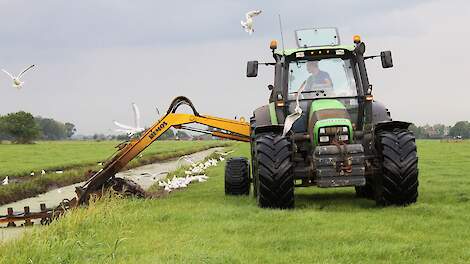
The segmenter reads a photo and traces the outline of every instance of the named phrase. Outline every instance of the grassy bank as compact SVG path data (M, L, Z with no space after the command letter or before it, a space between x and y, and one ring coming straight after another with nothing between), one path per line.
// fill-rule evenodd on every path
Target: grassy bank
M152 200L132 200L109 199L92 205L87 209L77 210L46 228L38 230L18 241L0 247L1 263L219 263L466 263L470 262L470 184L470 142L460 143L441 143L437 141L420 141L418 145L420 160L420 195L418 203L408 207L377 208L373 201L355 198L353 188L324 189L312 188L296 189L296 209L287 211L258 209L252 197L225 197L223 189L223 164L209 169L207 173L210 178L208 182L194 184L188 190L171 193L168 198ZM249 148L247 144L237 144L235 155L249 156Z
M46 154L36 156L32 161L31 167L36 166L34 170L39 172L42 164L61 164L70 169L65 169L63 174L48 173L44 175L37 175L23 182L4 186L0 186L0 205L6 204L11 202L30 197L43 193L51 189L68 185L83 181L87 179L86 172L90 170L99 170L101 167L97 165L97 161L112 154L112 148L116 142L108 142L105 144L98 142L96 147L97 151L95 153L93 145L88 142L75 142L73 145L65 142L49 142L43 144L50 147L48 154L42 161L41 157ZM224 146L231 143L225 141L164 141L160 142L156 142L143 152L143 157L132 160L126 168L131 168L171 158L178 157L218 146ZM19 156L26 156L32 151L25 146L17 146L15 150ZM70 163L75 154L83 163ZM10 163L16 162L17 166L23 166L25 161L16 159ZM58 157L58 152L65 157L63 161ZM109 149L108 153L103 154L105 149ZM91 162L89 162L93 158L98 159ZM41 146L43 150L48 149ZM19 151L23 148L24 152ZM17 171L22 170L18 167Z

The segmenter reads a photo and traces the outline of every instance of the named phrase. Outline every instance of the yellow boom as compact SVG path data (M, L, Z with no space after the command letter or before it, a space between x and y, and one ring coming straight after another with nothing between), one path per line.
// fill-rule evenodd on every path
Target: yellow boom
M239 121L204 115L200 115L196 110L190 100L185 97L181 96L175 98L172 102L165 116L161 118L150 128L143 132L140 138L131 140L125 144L122 144L119 151L109 160L104 165L103 169L96 173L81 187L77 187L76 191L79 204L87 203L90 193L101 189L103 184L121 170L135 157L157 139L166 131L172 127L197 131L211 134L218 137L241 141L250 141L250 125L243 120ZM220 131L209 131L196 129L185 126L194 123L201 124L210 127L220 129ZM194 114L175 113L180 105L189 105L192 109Z

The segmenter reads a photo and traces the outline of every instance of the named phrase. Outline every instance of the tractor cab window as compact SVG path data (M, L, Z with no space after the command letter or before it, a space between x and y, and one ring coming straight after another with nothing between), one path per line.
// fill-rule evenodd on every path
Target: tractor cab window
M353 69L349 59L333 58L312 61L302 60L289 63L289 77L288 81L289 93L289 100L296 100L297 92L301 92L300 99L312 99L330 97L352 97L357 95L356 85L353 73Z

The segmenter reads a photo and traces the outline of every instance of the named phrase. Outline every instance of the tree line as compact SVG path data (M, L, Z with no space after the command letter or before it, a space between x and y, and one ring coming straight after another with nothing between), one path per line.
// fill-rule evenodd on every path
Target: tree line
M30 113L24 111L20 111L15 113L10 113L0 117L0 140L9 140L15 143L24 144L32 143L35 140L58 140L69 139L76 132L76 128L74 124L69 122L63 123L50 118L44 118L39 116L35 117Z
M431 125L417 126L413 124L410 126L410 130L414 133L416 138L421 139L438 139L449 138L470 139L470 121L458 121L455 125L451 126L447 126L442 124Z
M38 116L34 117L31 113L20 111L15 113L11 113L0 117L0 140L9 140L15 143L24 144L31 143L35 140L62 140L71 138L76 133L76 128L74 124L69 122L62 123L51 118L45 118ZM448 126L441 124L418 126L411 124L410 129L418 139L432 139L453 138L470 139L470 121L460 121L452 126ZM175 133L171 130L167 130L160 139L186 139L191 137L183 131L179 130ZM90 139L100 140L111 139L107 136L98 134L92 136ZM128 135L117 135L114 139L125 139Z
M175 131L174 129L169 129L163 133L158 139L161 140L188 140L193 138L195 137L190 136L187 132L180 130ZM114 135L98 134L94 134L92 135L86 136L82 136L81 139L86 140L93 140L97 141L110 140L117 140L121 141L128 140L129 136L126 134ZM209 140L213 138L210 136L199 136L194 139L203 140ZM134 137L140 137L141 133L134 135Z

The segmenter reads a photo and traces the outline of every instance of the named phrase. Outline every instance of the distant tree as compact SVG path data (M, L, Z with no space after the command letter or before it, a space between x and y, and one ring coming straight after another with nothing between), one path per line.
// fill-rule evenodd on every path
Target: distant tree
M36 123L32 114L22 111L14 113L11 113L1 118L2 119L1 126L1 130L7 135L11 137L14 143L22 144L26 144L31 143L40 136L40 130Z
M107 136L106 138L106 135L102 134L94 134L92 137L93 140L97 141L101 141L106 140Z
M413 123L409 126L409 130L412 131L416 138L419 138L419 131L418 127L414 124Z
M11 136L9 136L6 132L4 128L4 116L0 116L0 141L5 140L11 140Z
M453 137L461 136L461 137L466 139L470 138L470 122L466 121L458 121L454 126L450 128L449 135Z
M164 140L173 139L175 136L175 134L173 130L171 129L169 129L163 133L159 138L159 140Z
M67 138L71 138L76 132L76 128L74 124L72 123L67 122L63 125L65 125L65 129Z
M122 135L118 135L117 134L116 139L120 141L125 141L129 139L128 135L126 134L120 134Z
M447 136L447 130L445 125L441 124L437 124L433 125L434 136L438 138L445 138L443 137Z
M416 138L421 139L426 138L428 137L426 133L424 128L419 126L414 125L416 124L411 124L409 128L410 131L412 131Z
M187 132L180 130L178 130L176 134L176 137L181 140L187 140L191 139L191 137Z
M67 138L66 133L65 125L53 119L49 118L36 117L35 120L37 123L41 130L41 136L43 139L50 140L59 140Z

